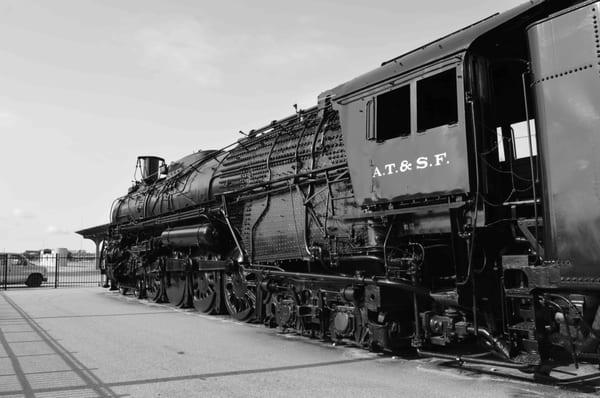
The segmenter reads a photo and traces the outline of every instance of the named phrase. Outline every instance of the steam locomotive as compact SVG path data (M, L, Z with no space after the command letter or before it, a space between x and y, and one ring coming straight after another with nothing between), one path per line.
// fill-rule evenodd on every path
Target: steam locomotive
M532 1L501 14L497 14L384 63L376 69L320 94L317 105L252 131L225 149L198 151L168 165L161 157L138 156L139 181L112 204L110 223L99 227L105 231L102 254L112 286L155 300L273 326L336 341L344 340L373 349L397 350L412 349L423 355L524 369L559 363L598 362L600 356L600 37L600 2ZM473 342L493 357L454 354ZM92 228L79 233L90 238Z

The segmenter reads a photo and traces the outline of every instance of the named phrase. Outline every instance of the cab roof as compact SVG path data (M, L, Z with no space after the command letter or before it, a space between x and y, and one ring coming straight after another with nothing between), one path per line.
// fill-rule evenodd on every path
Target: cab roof
M543 0L532 0L526 3L502 13L497 13L475 23L425 45L414 50L382 63L380 67L357 77L330 90L322 93L320 97L332 96L333 100L337 100L387 80L398 76L436 61L467 50L476 39L498 27L526 13L541 4L547 2Z

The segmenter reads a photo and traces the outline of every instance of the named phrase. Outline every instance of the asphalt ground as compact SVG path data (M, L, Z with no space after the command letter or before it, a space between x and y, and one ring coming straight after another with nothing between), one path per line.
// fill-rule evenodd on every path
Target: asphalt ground
M235 322L223 316L208 316L136 299L96 287L65 289L18 289L0 293L0 397L295 397L556 397L597 395L600 391L600 371L590 367L584 375L563 371L560 385L530 383L531 376L517 372L507 373L491 368L462 368L441 360L405 358L373 353L357 348L331 344L260 326Z

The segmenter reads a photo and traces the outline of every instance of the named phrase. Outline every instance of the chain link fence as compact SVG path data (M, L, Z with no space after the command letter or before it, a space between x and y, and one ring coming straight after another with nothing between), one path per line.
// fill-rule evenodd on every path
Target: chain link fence
M0 289L35 287L44 287L51 288L85 286L101 286L101 271L98 266L96 257L92 255L48 254L42 254L38 256L26 256L22 254L10 253L0 253Z

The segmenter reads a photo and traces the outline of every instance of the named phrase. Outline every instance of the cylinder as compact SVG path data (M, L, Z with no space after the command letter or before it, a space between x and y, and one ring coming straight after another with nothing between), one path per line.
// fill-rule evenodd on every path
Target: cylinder
M173 247L193 247L197 246L208 247L213 247L220 246L219 233L212 223L186 227L176 228L164 231L161 235L161 242L165 245Z

